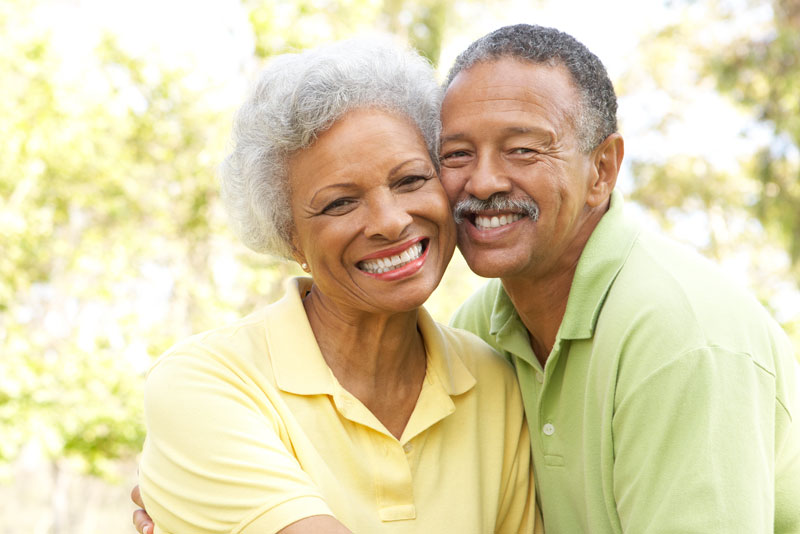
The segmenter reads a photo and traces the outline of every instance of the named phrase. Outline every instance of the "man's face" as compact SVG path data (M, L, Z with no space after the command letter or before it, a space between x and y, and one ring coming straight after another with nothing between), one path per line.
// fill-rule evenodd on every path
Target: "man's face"
M458 217L460 202L467 201L462 220L458 225L458 245L471 269L480 276L507 278L530 276L541 277L575 265L588 235L584 226L588 212L585 202L592 172L592 156L581 151L574 127L579 95L565 67L541 65L506 58L474 65L456 76L446 93L442 109L441 180ZM493 205L481 202L490 199L499 201Z

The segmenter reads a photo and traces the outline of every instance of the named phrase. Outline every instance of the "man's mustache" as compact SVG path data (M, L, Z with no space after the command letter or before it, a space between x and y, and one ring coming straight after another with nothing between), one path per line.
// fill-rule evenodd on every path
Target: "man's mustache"
M457 202L453 209L453 216L457 224L463 222L465 214L483 211L510 211L518 213L523 213L534 221L538 219L540 210L538 205L532 198L511 198L509 194L505 193L495 193L487 199L480 199L470 196Z

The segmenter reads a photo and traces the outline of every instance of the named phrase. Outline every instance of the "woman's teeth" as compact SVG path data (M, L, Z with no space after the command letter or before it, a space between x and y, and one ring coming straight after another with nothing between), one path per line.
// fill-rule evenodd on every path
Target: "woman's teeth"
M360 269L369 273L378 274L397 269L414 260L421 256L423 249L422 243L418 242L407 249L400 254L389 257L363 261L357 265Z
M495 228L509 224L520 220L524 215L515 213L506 215L488 217L484 216L475 216L475 226L479 229Z

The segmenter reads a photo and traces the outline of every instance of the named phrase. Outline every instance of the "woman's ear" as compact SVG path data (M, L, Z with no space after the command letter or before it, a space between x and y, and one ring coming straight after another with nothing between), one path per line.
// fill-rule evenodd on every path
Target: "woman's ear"
M592 180L588 188L586 202L589 206L595 208L603 205L609 198L617 180L624 154L624 142L622 136L618 133L612 133L593 151L592 157L593 173Z
M294 260L298 263L303 271L310 273L310 269L305 257L305 256L297 243L295 236L292 236L290 241L291 251L291 255Z

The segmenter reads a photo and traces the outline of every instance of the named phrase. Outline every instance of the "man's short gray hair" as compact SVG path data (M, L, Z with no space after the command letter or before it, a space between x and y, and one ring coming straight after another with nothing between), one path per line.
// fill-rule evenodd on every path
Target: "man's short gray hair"
M220 167L222 196L235 230L244 243L253 250L291 258L291 237L294 226L291 215L287 159L296 151L310 146L318 136L351 110L366 108L386 110L408 118L419 128L433 162L438 167L441 91L429 62L414 52L403 49L382 38L369 40L352 40L319 47L302 53L281 55L272 60L235 116L233 127L233 148Z
M617 101L613 86L601 61L584 45L571 36L558 30L535 25L519 24L498 29L474 42L458 56L446 79L445 88L449 86L458 74L478 63L507 58L552 66L560 64L567 68L581 97L574 124L582 151L589 152L595 148L609 135L617 131L616 111Z

